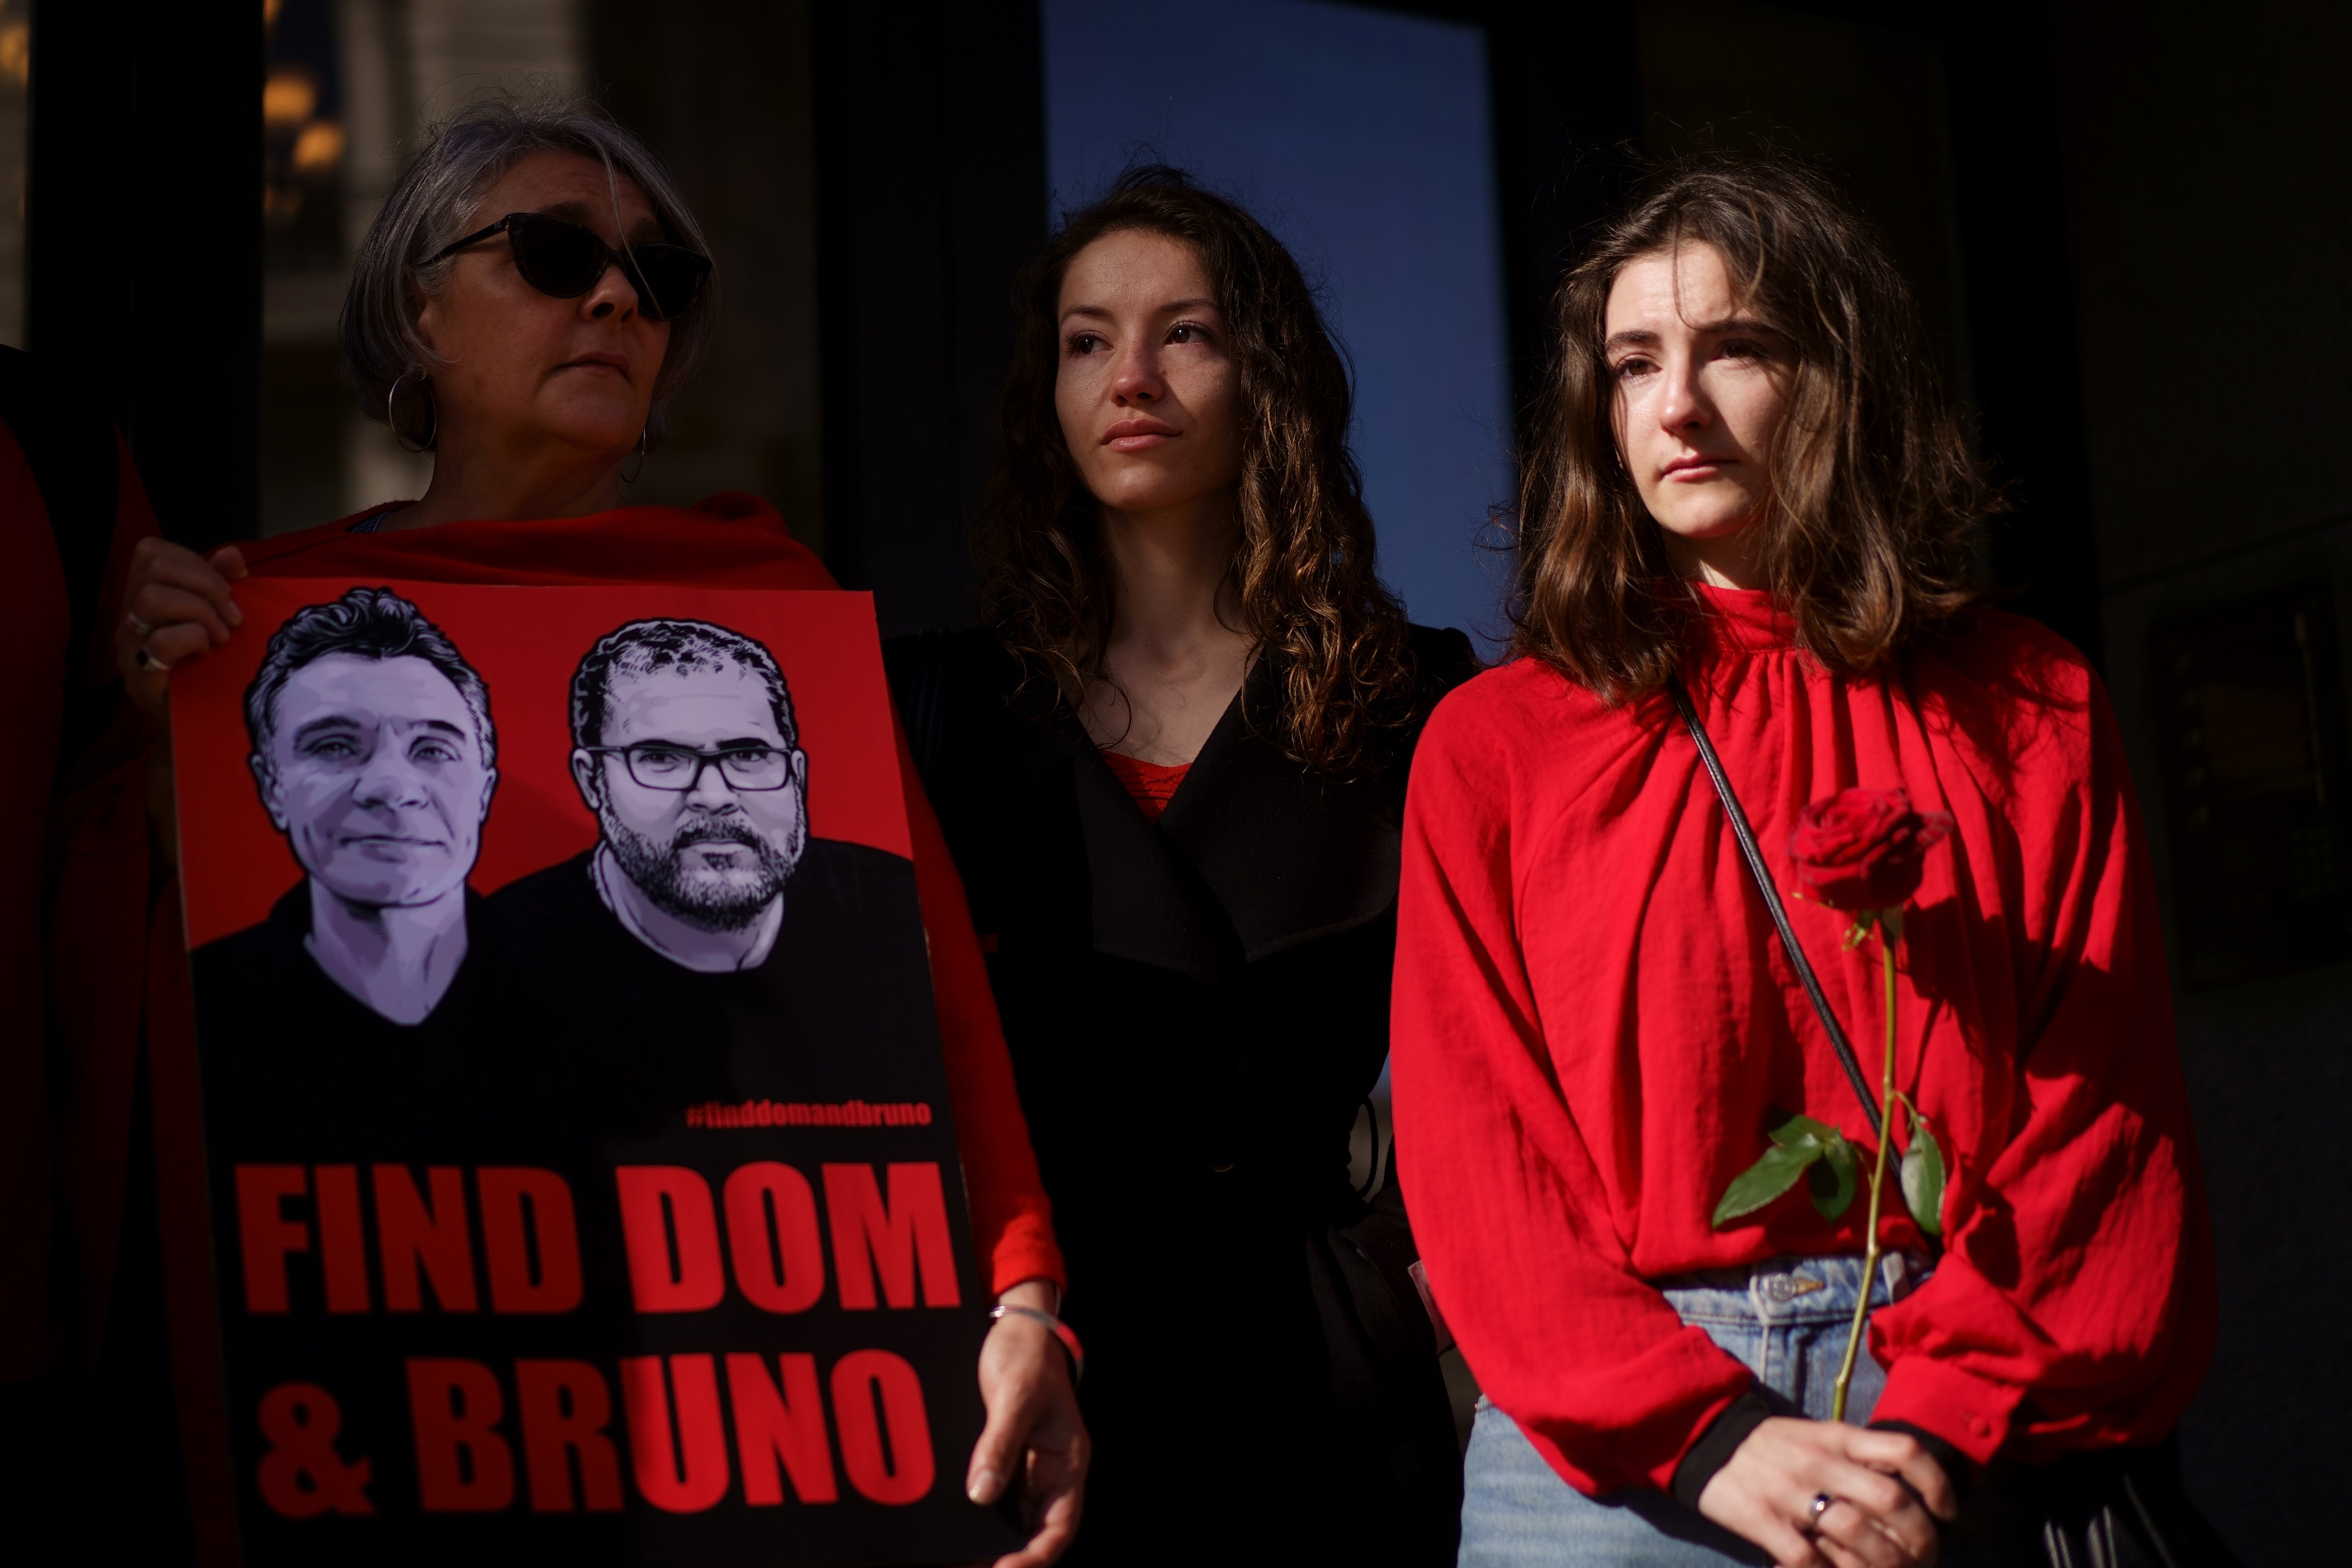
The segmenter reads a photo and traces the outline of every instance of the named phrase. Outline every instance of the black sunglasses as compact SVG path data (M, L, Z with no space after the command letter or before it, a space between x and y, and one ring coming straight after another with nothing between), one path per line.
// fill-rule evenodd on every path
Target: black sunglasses
M652 320L677 321L695 303L712 268L709 258L685 247L664 242L640 244L619 253L585 226L542 214L514 213L442 248L423 264L428 266L504 231L509 237L518 271L536 290L559 299L577 299L593 289L610 266L618 264L635 288L642 313Z

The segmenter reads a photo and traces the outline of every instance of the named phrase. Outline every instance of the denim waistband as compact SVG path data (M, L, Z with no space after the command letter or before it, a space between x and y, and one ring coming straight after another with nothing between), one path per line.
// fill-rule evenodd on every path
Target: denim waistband
M1851 1319L1863 1279L1863 1258L1856 1254L1768 1259L1748 1266L1692 1272L1652 1280L1686 1322L1791 1324L1838 1321ZM1907 1248L1883 1253L1872 1298L1874 1307L1905 1300L1932 1275L1933 1263L1922 1251Z

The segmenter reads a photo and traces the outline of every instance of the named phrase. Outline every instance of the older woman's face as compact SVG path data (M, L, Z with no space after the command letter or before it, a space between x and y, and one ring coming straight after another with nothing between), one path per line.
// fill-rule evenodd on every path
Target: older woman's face
M551 445L608 453L616 464L640 440L671 328L641 313L635 288L616 264L585 295L566 300L541 293L520 277L503 233L460 252L440 292L425 300L417 321L421 334L445 363L432 374L442 448L458 440L521 462L532 448ZM519 161L487 192L461 232L470 232L513 212L544 213L589 227L614 247L662 239L659 222L641 190L625 177L618 179L617 222L612 184L603 163L577 154L539 152Z
M1650 515L1674 538L1695 542L1735 536L1755 517L1769 492L1767 457L1784 412L1790 361L1785 342L1740 300L1720 254L1710 245L1693 243L1627 262L1614 280L1606 305L1606 363L1614 386L1613 420L1620 454Z
M1097 240L1071 258L1059 296L1060 360L1055 400L1068 449L1087 489L1102 504L1123 511L1144 512L1187 505L1237 485L1241 469L1237 371L1206 271L1192 246L1146 231L1122 231Z

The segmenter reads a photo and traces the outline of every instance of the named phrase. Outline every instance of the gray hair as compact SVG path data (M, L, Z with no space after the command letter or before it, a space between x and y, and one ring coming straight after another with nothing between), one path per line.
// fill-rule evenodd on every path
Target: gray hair
M277 727L277 700L294 673L320 658L338 654L382 661L412 657L425 660L453 685L470 712L485 767L496 764L497 742L487 684L442 629L390 588L354 587L334 603L305 606L281 625L269 640L263 663L247 689L243 710L254 754L269 766Z
M643 192L667 239L708 256L709 243L667 172L645 144L593 104L575 100L490 100L475 102L430 130L425 142L381 206L358 250L341 320L343 361L361 411L385 423L391 392L403 378L427 375L442 363L417 332L411 289L436 295L457 262L454 257L426 266L425 260L481 224L476 207L484 195L519 159L539 151L573 153L603 163L614 187L625 177ZM660 436L667 401L699 360L711 337L718 302L715 271L692 310L675 323L655 388L649 423L651 436ZM422 399L412 411L405 401L394 430L407 440L430 442Z

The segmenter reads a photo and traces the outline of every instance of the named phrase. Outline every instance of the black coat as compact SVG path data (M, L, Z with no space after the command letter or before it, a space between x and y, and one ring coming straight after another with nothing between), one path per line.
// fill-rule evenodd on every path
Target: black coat
M1458 1457L1430 1322L1405 1272L1416 1254L1393 1182L1369 1205L1349 1185L1349 1134L1386 1058L1404 783L1412 743L1434 700L1476 668L1461 633L1412 630L1421 686L1411 723L1390 735L1380 767L1343 783L1290 763L1270 737L1278 684L1261 660L1156 825L1143 816L1067 710L1043 716L989 630L898 640L885 647L893 687L980 931L1072 1286L1066 1314L1090 1352L1082 1400L1097 1447L1084 1529L1073 1562L1453 1563L1460 1498Z
M487 906L516 963L547 990L548 1025L582 1049L612 1052L612 1079L664 1116L702 1099L923 1100L942 1093L937 1028L931 1011L911 862L885 849L811 837L785 888L783 920L766 960L758 968L721 973L692 972L647 946L625 928L595 889L590 868L595 849L513 881L489 897Z

